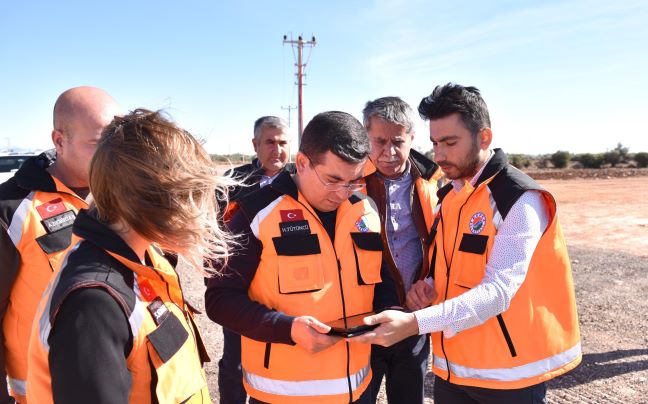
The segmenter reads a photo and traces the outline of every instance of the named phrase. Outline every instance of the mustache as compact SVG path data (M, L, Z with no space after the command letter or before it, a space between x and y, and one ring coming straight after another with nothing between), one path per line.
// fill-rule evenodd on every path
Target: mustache
M397 158L392 158L388 159L378 159L378 162L381 163L388 163L397 162L400 160Z

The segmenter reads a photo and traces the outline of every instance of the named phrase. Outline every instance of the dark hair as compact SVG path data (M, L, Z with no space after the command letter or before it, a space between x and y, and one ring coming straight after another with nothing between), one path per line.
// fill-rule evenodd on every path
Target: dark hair
M387 122L394 124L399 125L405 129L406 133L412 133L414 128L413 112L410 106L399 97L389 96L367 102L363 111L364 126L369 130L372 117L377 117L382 119Z
M480 91L475 87L465 87L458 84L449 83L442 86L437 86L430 95L422 99L418 107L419 114L423 120L432 120L444 118L458 112L462 122L474 137L480 130L491 127L487 105L480 95Z
M358 120L348 113L337 111L327 111L315 116L304 129L300 143L299 151L306 155L314 165L320 164L322 155L330 151L345 162L353 164L359 163L368 157L370 150L370 145L366 129Z

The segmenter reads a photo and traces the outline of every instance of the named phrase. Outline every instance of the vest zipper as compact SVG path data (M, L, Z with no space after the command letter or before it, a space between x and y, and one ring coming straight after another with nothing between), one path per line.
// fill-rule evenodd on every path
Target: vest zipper
M266 343L264 358L264 367L267 369L269 369L269 365L271 349L272 344L268 342L269 343Z
M445 247L445 237L442 238L443 246L442 253L444 256L444 261L446 261L446 284L444 298L446 302L449 288L449 278L450 270L454 256L455 248L459 230L459 226L461 221L461 214L463 209L466 205L471 197L475 192L478 188L478 186L473 189L460 208L458 214L457 223L455 233L454 242L452 248L452 254L450 258L450 262L448 263L446 258ZM444 333L442 330L441 335L441 342L442 350L446 364L448 376L446 380L450 383L451 373L449 364L449 360L445 351L444 340ZM442 206L441 206L438 213L440 218L442 228L444 228L444 222L442 214Z
M339 279L342 308L345 327L347 326L346 319L346 310L342 277L341 271L342 271L341 265L334 244L333 240L331 240L319 217L300 201L296 199L295 201L304 207L320 225L324 231L323 233L329 240L336 260L338 271L338 281ZM349 394L349 402L352 402L353 393L350 376L350 346L348 342L345 342L346 348L347 364L346 371ZM337 216L336 221L337 223Z
M339 279L342 302L343 315L345 327L347 327L345 302L343 286L342 277L341 270L342 272L341 264L339 259L336 253L336 259L338 271L338 279ZM346 366L347 381L349 394L349 403L353 402L352 395L352 391L353 393L350 377L350 349L349 342L345 341L347 361Z
M517 355L514 345L507 328L502 315L500 314L496 315L501 330L505 339L512 357L516 357Z

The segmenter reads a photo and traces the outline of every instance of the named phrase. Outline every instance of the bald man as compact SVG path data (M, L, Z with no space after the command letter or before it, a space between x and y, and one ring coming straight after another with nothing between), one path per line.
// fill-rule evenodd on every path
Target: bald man
M119 112L118 104L109 94L99 88L83 86L67 90L58 97L54 107L53 130L51 136L55 148L27 160L11 179L0 185L0 295L0 317L2 324L0 331L0 374L7 377L8 391L5 384L0 381L0 404L11 403L26 403L27 349L32 322L41 296L54 269L58 268L71 242L71 226L79 209L89 207L86 199L89 193L88 180L90 163L103 129Z

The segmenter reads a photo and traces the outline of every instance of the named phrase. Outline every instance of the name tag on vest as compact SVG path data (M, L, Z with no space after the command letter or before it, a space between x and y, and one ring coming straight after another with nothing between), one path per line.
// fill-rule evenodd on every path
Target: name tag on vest
M72 226L76 216L74 211L70 210L54 216L50 217L41 221L48 233L52 233L63 229Z
M160 325L170 314L170 312L158 295L147 307L148 310L152 315L156 325Z
M310 234L311 230L308 221L304 220L299 221L281 222L279 224L282 236L291 235Z

